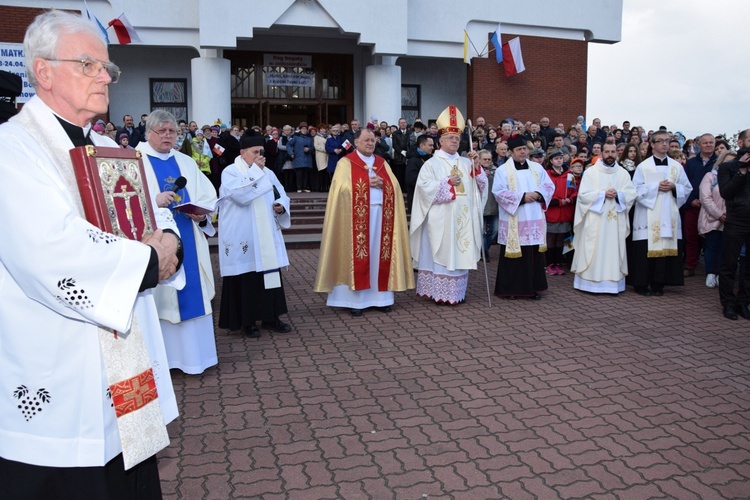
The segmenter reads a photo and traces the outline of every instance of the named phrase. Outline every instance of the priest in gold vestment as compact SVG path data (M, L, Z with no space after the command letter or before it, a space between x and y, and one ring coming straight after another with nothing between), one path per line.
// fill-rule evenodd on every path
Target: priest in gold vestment
M371 130L361 129L355 137L355 152L339 160L331 183L324 222L320 255L314 291L328 293L327 306L349 308L354 317L362 316L363 309L374 307L389 313L394 302L394 292L414 288L414 283L403 195L398 182L387 163L381 157L374 155L375 137Z
M422 167L417 180L411 214L410 238L411 254L418 269L417 294L433 300L437 303L454 305L464 301L468 284L469 269L475 269L480 258L483 242L483 212L487 197L487 175L479 164L477 152L469 152L470 160L461 156L457 152L464 125L463 116L455 106L448 106L438 118L437 123L441 135L439 140L441 147Z

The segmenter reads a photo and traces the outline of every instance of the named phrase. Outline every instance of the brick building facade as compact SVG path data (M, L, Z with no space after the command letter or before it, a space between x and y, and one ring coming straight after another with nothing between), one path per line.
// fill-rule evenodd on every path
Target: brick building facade
M497 63L492 52L488 58L474 58L467 70L467 117L483 116L489 124L498 125L501 120L508 117L537 121L544 116L550 117L553 126L561 121L568 126L574 124L578 115L585 115L587 88L587 64L588 42L528 36L521 36L520 40L526 71L507 78L502 65ZM516 35L503 35L503 43Z

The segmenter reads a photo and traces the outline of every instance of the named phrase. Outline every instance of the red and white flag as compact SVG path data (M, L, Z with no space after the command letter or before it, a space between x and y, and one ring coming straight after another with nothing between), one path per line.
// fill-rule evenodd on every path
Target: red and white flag
M520 39L517 37L510 40L502 45L503 61L506 76L511 76L522 72L526 69L523 61L520 43Z
M136 42L140 44L141 40L132 25L123 13L121 15L109 22L108 26L110 26L114 28L119 44L123 45Z

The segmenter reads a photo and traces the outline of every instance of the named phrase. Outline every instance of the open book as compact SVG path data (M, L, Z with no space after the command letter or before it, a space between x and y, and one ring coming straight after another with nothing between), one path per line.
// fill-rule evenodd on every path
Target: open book
M175 210L188 214L197 215L206 215L215 212L223 202L232 197L232 193L219 198L213 205L205 206L207 205L201 205L189 202L174 206Z

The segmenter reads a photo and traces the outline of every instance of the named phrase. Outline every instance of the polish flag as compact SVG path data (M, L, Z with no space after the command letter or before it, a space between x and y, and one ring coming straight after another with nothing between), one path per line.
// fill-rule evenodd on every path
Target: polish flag
M517 37L510 40L502 45L503 61L506 76L511 76L523 72L525 68L521 52L520 39Z
M108 25L114 28L119 44L123 45L136 42L140 43L141 40L131 23L127 20L126 15L122 14L108 23Z

